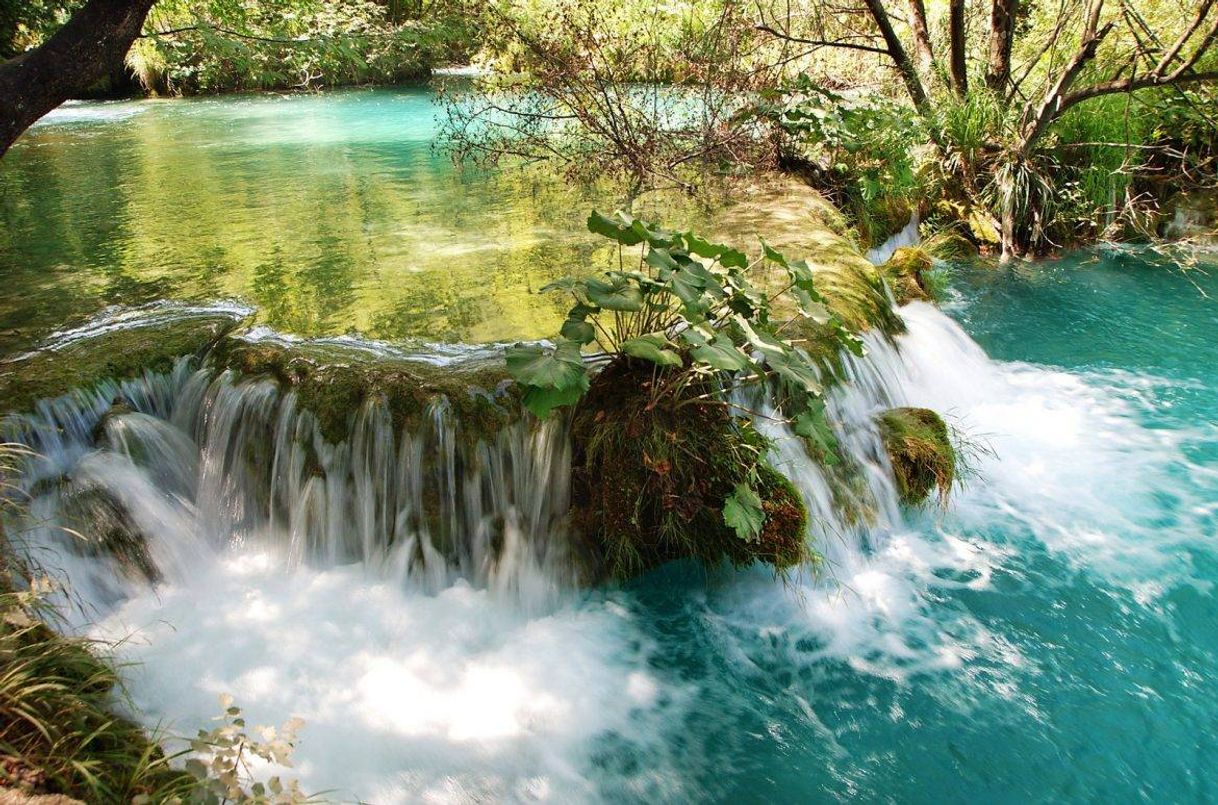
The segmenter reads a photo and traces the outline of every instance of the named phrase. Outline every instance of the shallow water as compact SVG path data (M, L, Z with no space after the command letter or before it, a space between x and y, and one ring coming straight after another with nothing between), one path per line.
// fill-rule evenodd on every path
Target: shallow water
M919 303L903 309L910 330L894 349L874 341L855 388L834 404L842 416L887 404L924 404L945 412L973 444L975 476L946 512L908 513L863 535L820 534L831 563L825 579L778 584L765 571L708 573L672 565L621 589L563 594L540 609L457 577L415 585L387 564L292 563L272 540L236 529L218 544L197 546L189 539L230 512L194 510L190 500L148 493L182 567L153 592L134 589L92 629L124 642L133 700L147 720L183 734L210 723L220 693L232 693L256 723L304 718L294 771L307 789L374 802L504 800L597 801L826 801L850 798L917 802L1207 800L1218 798L1218 549L1218 279L1130 252L1103 252L1015 270L959 268L944 313ZM213 120L232 106L233 124L183 152L219 153L209 187L234 193L206 214L222 220L227 205L256 208L267 175L243 183L241 161L223 162L226 149L285 147L271 171L287 176L324 141L336 184L393 169L354 138L400 137L399 129L323 125L311 115L258 119L261 98L114 109L115 139L148 137L135 151L165 163L161 183L174 175L174 141L190 143L193 109ZM210 237L206 223L183 217L181 237L130 239L139 218L119 216L112 252L85 257L84 241L112 242L68 215L43 231L75 233L62 252L90 267L79 290L55 276L29 286L38 310L6 294L5 316L70 317L126 294L219 296L252 293L248 274L216 270L213 287L196 285L197 247ZM97 122L65 120L34 133L4 187L45 174L94 176L87 143ZM328 294L274 290L253 301L308 312L300 331L318 332L376 303L351 302L322 317ZM213 234L217 244L256 244L264 235L251 217ZM374 284L375 270L350 286L415 304L410 287ZM453 330L487 340L526 332L518 317L505 330ZM148 262L168 284L126 284ZM156 115L170 136L159 140L135 126ZM167 454L180 439L164 426L136 419L164 438ZM428 330L369 330L375 335L434 337ZM516 303L510 294L480 322L489 322ZM94 467L115 483L128 483L106 464ZM386 219L374 219L367 234L374 244ZM453 275L452 286L464 293L471 275ZM319 256L328 242L301 236ZM21 212L8 191L5 215ZM63 204L86 204L61 188ZM48 241L41 266L58 252Z

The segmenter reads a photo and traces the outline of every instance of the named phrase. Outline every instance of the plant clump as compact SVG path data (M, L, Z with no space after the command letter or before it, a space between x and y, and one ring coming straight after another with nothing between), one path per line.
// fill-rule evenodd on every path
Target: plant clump
M695 388L681 397L652 397L657 379L647 361L626 357L611 363L593 379L588 395L576 408L573 420L572 520L586 543L595 576L623 580L675 559L691 558L713 567L726 559L738 567L761 561L785 571L813 557L806 543L808 515L798 491L766 462L767 441L746 420L733 416L723 404L696 399Z
M30 795L62 795L88 802L128 802L188 794L195 785L189 776L172 768L163 752L138 725L113 713L113 691L119 681L113 667L99 658L88 641L60 636L41 620L38 593L30 591L17 592L0 589L0 790L11 790Z
M825 361L786 333L792 323L806 318L826 352L865 352L860 338L830 306L817 288L813 269L805 260L792 260L763 242L760 257L686 233L666 231L621 213L612 218L593 212L588 229L618 243L618 268L588 279L564 279L546 288L567 292L575 303L552 345L518 344L506 352L508 370L523 390L522 403L541 418L557 408L573 407L573 516L593 552L592 563L610 577L625 578L672 559L690 557L713 565L726 559L739 566L761 559L783 571L813 556L805 546L807 515L797 493L765 462L769 445L754 429L739 396L750 388L769 395L777 415L826 456L836 452L836 443L824 412ZM638 246L637 267L627 271L626 249ZM586 357L583 348L595 345L600 352Z
M892 465L899 498L906 506L916 506L925 502L933 491L937 490L939 501L945 504L959 473L959 457L949 433L948 427L940 415L926 408L900 407L885 411L877 417L881 439Z

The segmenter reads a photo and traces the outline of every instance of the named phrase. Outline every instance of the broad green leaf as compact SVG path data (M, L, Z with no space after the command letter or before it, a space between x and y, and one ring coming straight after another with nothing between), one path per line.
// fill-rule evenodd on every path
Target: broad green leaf
M749 261L746 254L736 249L728 249L718 256L719 263L726 267L731 267L743 269L748 267Z
M668 348L673 345L663 337L655 334L650 334L624 341L620 346L621 351L630 356L650 361L659 365L679 367L683 365L681 355Z
M587 390L589 382L585 374L581 384L565 389L543 388L534 386L528 387L522 398L523 405L540 419L545 419L554 408L576 404Z
M788 349L784 352L775 353L765 352L766 362L782 379L796 388L813 395L818 395L822 392L823 388L817 373L796 351Z
M595 331L594 327L591 323L575 319L569 319L564 322L561 328L560 332L563 337L582 344L588 344L595 340Z
M554 349L546 350L537 345L517 344L506 351L505 356L508 370L512 377L526 386L547 389L563 390L587 385L587 376L578 341L564 339L559 341Z
M624 275L611 276L609 283L595 278L586 281L585 286L589 300L601 308L615 311L634 312L642 309L643 302L641 290Z
M668 250L652 248L647 251L644 261L649 265L656 269L659 277L663 280L667 280L673 272L677 271L680 267Z
M790 268L788 262L784 255L771 247L763 238L761 242L765 258L786 268Z
M818 398L811 398L807 407L794 421L793 426L796 433L805 438L816 453L819 460L826 464L832 465L840 461L837 452L837 441L825 415L825 402Z
M758 539L765 521L765 515L759 495L751 486L740 482L726 499L723 508L723 515L725 523L736 532L739 537L747 542L752 542Z
M713 341L708 341L700 335L695 336L702 342L693 344L690 355L696 360L705 363L718 370L725 371L737 371L752 367L752 363L746 354L736 346L728 336L722 333L717 333ZM681 334L693 343L689 335L692 331L687 331Z
M592 232L609 238L627 246L634 246L644 241L645 237L637 232L633 225L635 221L619 213L617 221L598 212L592 211L587 221L587 228Z
M768 357L772 355L783 355L790 352L790 346L765 331L755 329L748 319L738 314L733 316L732 320L741 331L748 343Z

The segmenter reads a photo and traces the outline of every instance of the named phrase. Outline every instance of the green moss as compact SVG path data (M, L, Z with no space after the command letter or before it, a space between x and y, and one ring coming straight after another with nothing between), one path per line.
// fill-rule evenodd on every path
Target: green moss
M914 506L923 503L936 488L940 501L945 503L958 474L958 456L945 422L937 413L928 409L903 407L887 410L877 418L882 440L893 467L899 498L904 505Z
M918 247L903 247L895 250L890 258L880 269L888 283L898 304L905 304L913 300L931 301L933 297L927 276L933 267L933 259L929 253Z
M0 364L0 413L29 411L38 400L60 396L76 388L87 388L107 379L121 380L136 377L146 372L168 372L179 357L203 354L240 323L236 317L222 315L184 317L174 322L152 321L86 337L60 345L47 346Z
M761 561L785 570L810 558L806 540L808 516L801 499L789 482L765 463L766 441L743 420L732 417L723 405L711 402L689 403L693 390L680 401L667 396L651 398L652 365L620 357L598 374L573 418L572 515L577 532L582 533L593 578L626 579L674 559L691 558L713 567L726 559L738 567ZM754 478L767 516L760 539L748 543L724 522L722 505L738 484Z
M498 361L480 361L437 366L423 361L379 356L352 350L337 351L312 345L257 342L229 339L217 349L214 358L218 365L248 376L264 375L297 393L299 407L315 416L324 437L332 443L347 439L356 413L368 400L379 399L388 407L396 429L416 428L436 400L444 397L453 408L465 436L474 440L490 436L520 414L511 388L504 382L508 377L504 364Z

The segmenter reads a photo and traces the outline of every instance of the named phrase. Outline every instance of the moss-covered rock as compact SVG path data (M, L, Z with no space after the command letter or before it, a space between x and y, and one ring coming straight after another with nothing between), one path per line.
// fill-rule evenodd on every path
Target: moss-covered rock
M766 441L744 421L731 416L725 406L712 402L691 402L694 391L677 401L666 395L652 396L653 365L619 357L600 373L575 411L573 423L572 514L576 530L583 535L593 578L625 579L672 560L690 558L712 566L727 560L740 567L760 560L783 570L811 558L806 542L808 515L799 494L789 482L765 463ZM743 540L724 520L723 505L736 486L753 478L766 516L760 536L752 541Z
M902 247L895 250L890 258L880 269L888 283L898 304L905 304L914 300L930 301L933 297L925 275L933 268L933 259L925 250L917 247Z
M475 438L487 436L520 415L521 410L502 360L469 360L438 366L425 361L355 350L340 350L307 342L251 341L232 337L218 347L213 359L219 367L233 370L245 376L265 376L296 392L299 408L313 414L325 438L334 444L347 438L356 413L368 399L379 398L387 406L397 430L416 428L438 398L448 399L466 435Z
M958 457L945 422L935 411L922 408L902 407L884 411L877 419L881 437L893 468L898 494L902 503L911 506L922 504L936 488L940 501L945 502L957 477Z
M133 319L114 329L99 327L95 331L51 341L34 351L0 362L0 414L27 411L40 399L57 397L77 388L87 388L107 379L121 380L138 376L146 372L168 372L179 357L204 354L242 322L241 315L222 313L153 315Z

